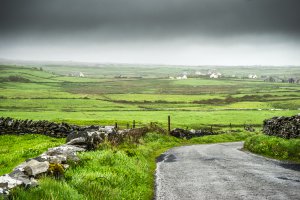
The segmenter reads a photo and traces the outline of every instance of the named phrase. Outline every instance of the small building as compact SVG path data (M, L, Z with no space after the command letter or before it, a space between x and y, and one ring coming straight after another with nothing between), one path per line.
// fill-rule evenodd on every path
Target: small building
M174 80L175 78L171 76L170 75L169 79Z
M255 74L249 74L248 77L250 79L257 79L259 77Z
M218 79L220 77L219 73L214 73L210 75L210 78Z
M184 76L180 76L176 77L177 80L181 80L188 79L187 75L182 75Z
M81 71L79 74L79 77L85 77L85 76Z

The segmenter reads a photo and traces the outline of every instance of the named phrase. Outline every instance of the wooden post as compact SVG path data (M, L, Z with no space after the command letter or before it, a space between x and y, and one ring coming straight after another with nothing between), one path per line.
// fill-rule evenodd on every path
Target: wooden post
M127 123L127 129L129 129L129 123Z
M213 131L213 126L211 124L211 134Z
M115 123L115 129L119 128L118 127L118 125L116 121Z
M168 116L168 133L172 132L171 131L171 119L169 114Z
M133 126L131 127L135 128L135 120L133 120Z

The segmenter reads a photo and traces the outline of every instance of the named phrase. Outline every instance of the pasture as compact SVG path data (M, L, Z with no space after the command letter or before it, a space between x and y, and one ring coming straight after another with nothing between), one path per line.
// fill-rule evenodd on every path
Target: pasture
M289 116L300 112L300 85L280 82L266 82L262 79L230 78L211 79L207 77L195 77L184 80L170 80L167 76L208 70L204 67L170 67L161 68L161 74L158 66L151 67L143 66L108 66L43 66L41 71L39 67L19 66L0 66L1 93L0 98L0 115L23 119L62 121L70 122L76 124L92 124L111 125L116 122L124 128L127 123L131 124L134 119L140 125L156 121L166 127L167 116L171 114L172 122L172 127L182 127L197 128L214 126L215 127L226 127L230 124L235 127L241 127L245 124L252 124L259 127L265 118L283 115ZM225 68L218 69L224 74L234 73L243 77L248 73L255 73L267 76L271 75L283 77L299 76L300 72L297 67L271 67L262 69L257 67ZM67 76L71 73L75 74L82 71L85 73L85 77ZM127 78L116 78L119 74Z

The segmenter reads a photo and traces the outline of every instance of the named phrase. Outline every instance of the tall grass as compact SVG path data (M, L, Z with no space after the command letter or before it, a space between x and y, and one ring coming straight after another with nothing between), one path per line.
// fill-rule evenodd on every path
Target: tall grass
M273 136L260 135L256 135L247 139L246 140L244 144L244 148L254 153L260 154L271 158L274 158L282 160L289 160L293 161L298 162L300 163L300 139L285 139Z
M48 178L42 179L39 187L28 190L18 189L13 192L12 198L25 200L38 199L87 199L91 200L102 199L152 199L154 192L154 173L156 166L155 158L168 149L176 146L200 143L204 143L225 142L242 140L249 136L250 133L235 133L197 138L190 140L183 140L168 136L155 133L148 133L141 139L138 144L124 143L119 146L112 146L107 143L103 143L97 151L80 153L81 162L77 165L73 165L70 169L65 172L65 179L61 181L53 180Z
M52 138L47 136L34 134L28 134L23 136L15 135L1 135L0 138L0 175L11 172L13 168L22 162L29 158L35 157L47 150L48 148L57 146L64 143L65 139Z

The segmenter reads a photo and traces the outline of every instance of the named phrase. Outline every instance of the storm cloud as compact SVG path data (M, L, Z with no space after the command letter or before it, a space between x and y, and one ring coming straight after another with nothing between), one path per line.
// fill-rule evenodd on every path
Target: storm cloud
M295 0L150 0L52 0L0 0L0 57L5 57L17 59L46 59L109 62L152 63L175 64L250 64L295 64L300 65L299 53L300 29L299 23L300 17L298 10L300 6L300 1Z

